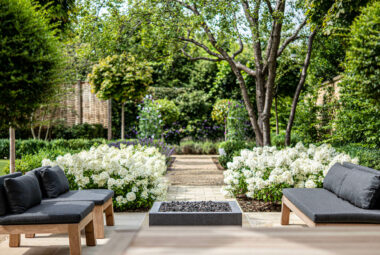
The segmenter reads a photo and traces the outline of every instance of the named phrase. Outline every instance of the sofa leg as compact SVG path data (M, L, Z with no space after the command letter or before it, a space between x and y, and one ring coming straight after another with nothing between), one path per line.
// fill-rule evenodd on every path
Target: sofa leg
M289 225L290 211L289 207L283 202L282 202L281 219L281 225Z
M85 230L86 242L87 246L96 246L96 241L94 227L94 221L92 220L85 226Z
M69 244L70 248L70 255L81 255L81 235L80 231L79 226L78 224L69 224L68 227Z
M95 206L94 211L94 216L93 221L94 219L94 225L95 235L96 239L103 239L104 237L104 223L103 214L103 210L102 206Z
M21 242L21 234L10 234L9 237L9 247L19 247Z
M114 213L113 204L111 203L108 208L107 207L105 211L106 219L106 225L109 226L114 226L115 222L114 224Z
M35 234L25 234L25 238L35 238Z

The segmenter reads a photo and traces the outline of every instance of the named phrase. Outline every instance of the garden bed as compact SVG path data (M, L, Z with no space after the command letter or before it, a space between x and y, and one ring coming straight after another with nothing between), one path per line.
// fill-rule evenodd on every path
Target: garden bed
M257 200L252 199L245 196L239 196L236 198L243 212L281 212L281 203L279 202L268 202Z

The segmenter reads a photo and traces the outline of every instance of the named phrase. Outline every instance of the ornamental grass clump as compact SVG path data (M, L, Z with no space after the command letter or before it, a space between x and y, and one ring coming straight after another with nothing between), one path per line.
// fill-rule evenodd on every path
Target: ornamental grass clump
M44 166L49 165L59 165L65 172L70 184L70 189L109 189L115 191L114 201L114 205L117 210L121 210L141 208L146 208L151 206L155 200L161 200L165 197L167 189L167 184L163 177L166 171L165 156L160 153L157 148L138 145L134 146L126 146L121 144L120 149L106 145L102 145L98 147L93 147L89 150L74 154L69 153L63 156L57 157L55 161L44 159L42 163Z
M324 144L320 146L311 145L306 148L302 143L298 143L294 148L288 147L279 151L276 147L257 147L250 150L245 149L240 151L240 156L234 157L232 162L227 163L228 168L224 173L224 181L226 185L223 190L226 195L240 195L244 194L250 198L267 201L280 201L282 196L282 189L294 187L297 188L319 188L323 186L323 180L331 166L338 162L341 163L345 161L355 163L359 162L357 158L352 159L349 155L337 152L334 148L329 145Z

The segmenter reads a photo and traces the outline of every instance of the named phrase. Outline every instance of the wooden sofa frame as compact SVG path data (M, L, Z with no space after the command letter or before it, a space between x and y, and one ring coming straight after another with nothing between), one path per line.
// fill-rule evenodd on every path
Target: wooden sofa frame
M112 198L108 200L102 205L95 205L93 212L94 216L94 227L95 235L96 239L103 239L105 238L104 229L104 224L103 213L105 214L106 224L108 226L114 226L114 211L113 207ZM30 233L25 235L26 238L33 238L35 237L35 233Z
M373 224L367 223L369 224L359 223L315 223L292 203L287 197L283 195L282 199L281 220L281 225L289 225L290 213L291 211L301 219L309 227L318 227L327 226L331 227L342 226L346 226L350 227L355 226L367 227L372 226L380 227L380 224Z
M81 255L81 231L84 227L85 231L86 241L87 246L96 246L96 241L94 229L94 215L91 211L81 222L74 224L44 224L36 225L38 224L24 225L0 225L0 234L9 234L9 247L19 247L21 243L21 234L47 233L56 234L67 233L69 238L70 255Z

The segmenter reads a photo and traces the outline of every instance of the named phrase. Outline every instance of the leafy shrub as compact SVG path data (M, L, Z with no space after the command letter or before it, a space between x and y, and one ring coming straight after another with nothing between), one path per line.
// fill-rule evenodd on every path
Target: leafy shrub
M216 121L219 124L224 124L228 115L230 105L232 104L236 104L237 103L235 100L229 99L218 99L213 106L212 112L211 114L212 120Z
M217 154L219 143L207 141L205 142L184 141L180 143L180 145L175 147L175 150L176 154L203 154L208 155Z
M345 70L342 82L338 85L341 87L340 96L341 106L337 112L336 131L334 136L335 140L343 142L347 141L364 143L379 147L380 145L380 82L379 56L380 48L380 18L380 1L374 1L362 10L362 14L354 21L351 27L351 35L349 39L349 46L346 53L345 66Z
M349 145L339 146L335 147L338 151L343 152L348 154L352 157L354 157L358 158L359 162L359 164L368 167L378 170L380 170L380 151L379 149L367 148L363 147L363 145L359 144L353 144Z
M100 124L91 124L86 123L82 124L74 125L70 127L60 124L53 127L52 129L52 133L51 135L53 139L77 139L81 138L84 139L105 138L106 136L106 129Z
M150 207L156 199L163 199L166 193L167 185L163 177L166 171L165 156L160 153L157 148L138 145L139 146L127 146L121 145L119 149L112 146L103 145L96 148L94 147L87 151L83 151L76 154L68 154L58 157L54 160L44 159L42 165L58 165L63 168L69 180L71 189L99 189L103 188L115 191L114 205L117 210L144 208Z
M146 96L144 99L143 104L138 106L139 110L139 129L138 138L160 138L162 133L162 125L163 125L160 112L157 107L156 104L152 98L152 96Z
M337 162L341 163L345 161L358 163L358 158L353 159L347 154L337 152L334 148L329 145L324 144L320 146L311 145L307 148L302 143L298 143L294 148L288 147L279 151L276 147L257 147L252 150L242 150L239 156L233 158L233 161L227 164L228 170L224 172L225 177L224 181L227 185L224 189L225 194L236 195L244 194L248 197L261 200L270 201L281 201L282 193L283 188L295 187L298 188L313 188L322 187L324 177L327 173L331 166Z
M277 134L272 134L271 137L271 142L272 146L276 146L278 148L284 148L285 146L285 132L281 132L280 134L276 135ZM292 134L291 139L291 147L295 146L297 143L302 141L302 139L296 134Z
M52 159L70 152L71 153L79 152L79 150L73 150L60 148L56 148L56 149L45 150L41 150L37 153L33 154L29 154L23 155L21 159L16 159L15 164L16 171L21 171L19 172L25 173L36 168L41 167L43 158L44 159ZM9 174L9 162L4 171Z
M71 140L60 139L48 141L33 139L27 140L16 140L16 157L20 158L26 155L31 154L29 155L35 154L42 150L50 151L55 149L70 150L89 150L92 146L96 146L104 143L107 141L104 139L94 139L90 140L84 139L69 139ZM9 139L0 139L0 158L8 158L9 154Z
M238 141L246 139L250 125L248 119L248 115L247 111L244 106L245 105L235 102L233 102L229 104L229 108L227 118L227 122L226 139L229 140L236 140Z
M165 99L158 99L160 100L156 100L155 102L162 117L161 118L163 121L164 125L170 125L174 122L178 120L180 113L178 108L173 101L172 101Z

